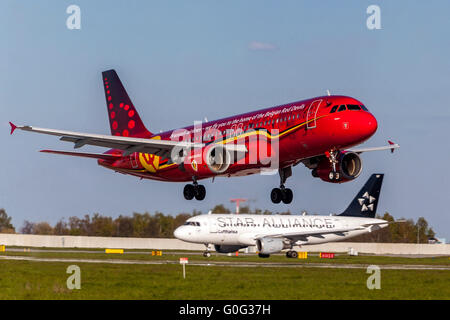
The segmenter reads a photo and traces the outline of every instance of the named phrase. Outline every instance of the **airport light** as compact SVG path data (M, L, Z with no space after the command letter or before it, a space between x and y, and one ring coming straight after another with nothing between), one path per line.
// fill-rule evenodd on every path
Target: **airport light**
M230 199L230 202L235 202L236 204L236 214L239 214L239 210L240 202L246 202L247 200L248 199L240 198L233 198L235 199Z

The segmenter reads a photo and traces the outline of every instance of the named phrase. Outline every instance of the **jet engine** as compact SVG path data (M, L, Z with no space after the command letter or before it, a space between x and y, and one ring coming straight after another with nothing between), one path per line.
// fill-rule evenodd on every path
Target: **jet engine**
M257 249L260 254L270 254L279 252L284 249L289 248L291 247L285 243L281 238L263 237L263 238L256 240Z
M312 170L312 174L314 177L318 177L324 181L334 183L340 183L350 181L358 177L362 171L362 161L360 157L357 153L351 152L342 152L338 154L336 168L337 175L333 178L332 169L332 165L328 158L323 158L317 165L317 167Z
M201 150L192 150L190 154L185 158L182 165L186 171L187 171L198 177L207 176L224 173L229 167L232 161L232 156L229 150L227 150L224 146L220 145L211 145L206 147Z
M214 245L216 252L221 253L230 253L235 252L242 248L244 248L247 246L231 245Z

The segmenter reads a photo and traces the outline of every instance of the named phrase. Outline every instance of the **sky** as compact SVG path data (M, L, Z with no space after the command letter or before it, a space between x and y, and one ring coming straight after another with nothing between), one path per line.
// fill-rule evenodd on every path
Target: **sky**
M19 230L25 220L55 223L62 218L97 213L113 217L156 211L173 214L198 210L206 212L220 202L233 209L230 198L248 198L250 207L270 210L327 214L342 212L372 173L386 173L377 213L388 212L396 218L426 218L439 237L450 240L450 211L446 202L450 197L449 140L450 38L449 1L327 1L133 1L77 0L65 1L5 0L0 2L0 142L3 150L0 159L0 204L12 218L13 225ZM363 146L381 146L391 139L402 147L394 153L376 152L362 154L363 172L359 178L345 184L331 184L312 177L310 171L302 165L296 166L286 184L294 193L293 203L275 205L270 202L270 191L279 184L279 176L256 175L249 177L204 180L208 195L204 201L185 201L182 195L183 183L169 183L138 179L100 168L94 160L38 153L42 149L72 150L72 144L63 142L54 137L22 132L10 136L8 121L41 127L93 133L109 134L109 127L100 72L112 68L117 71L142 119L151 132L158 132L189 125L206 117L211 120L281 104L331 93L351 96L363 102L378 120L378 131ZM73 4L78 5L81 13L81 29L68 29L66 9ZM379 6L381 29L369 29L367 8L374 4ZM83 147L85 152L104 152L103 148Z

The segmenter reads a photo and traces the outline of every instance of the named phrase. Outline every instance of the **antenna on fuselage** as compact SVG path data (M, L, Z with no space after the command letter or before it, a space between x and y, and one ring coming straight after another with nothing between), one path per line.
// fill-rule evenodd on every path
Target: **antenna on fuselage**
M326 92L327 90L327 95L330 96L331 96L331 94L329 90L327 88Z

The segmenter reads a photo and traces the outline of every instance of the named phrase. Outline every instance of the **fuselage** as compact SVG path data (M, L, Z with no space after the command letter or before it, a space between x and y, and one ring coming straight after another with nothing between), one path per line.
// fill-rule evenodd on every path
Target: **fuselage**
M380 219L338 216L328 215L330 216L308 215L301 216L297 215L262 215L240 214L207 214L193 217L187 220L185 224L177 228L174 233L175 237L186 242L221 245L240 246L255 246L257 238L294 234L322 232L323 234L319 236L298 237L295 245L316 244L342 240L366 233L371 231L370 227L365 226L369 224L380 224L383 226L388 226L386 221ZM344 229L358 229L353 231L338 232ZM381 224L386 222L386 225Z
M146 137L150 139L173 140L179 141L183 139L206 144L233 142L237 143L250 137L262 135L270 142L274 139L278 139L278 161L281 168L294 164L305 158L321 155L332 149L340 150L360 144L372 136L377 129L377 122L375 118L359 100L345 96L324 96L286 104L204 123L164 132ZM171 163L169 159L152 154L135 152L130 155L121 157L114 161L98 160L99 164L109 169L143 178L166 181L192 181L192 174L181 170L176 163ZM225 175L229 177L257 173L265 166L258 163L235 165L230 166ZM106 152L108 154L116 154L121 155L124 151L113 149ZM220 137L210 135L211 129L220 133ZM208 177L198 176L199 180Z

